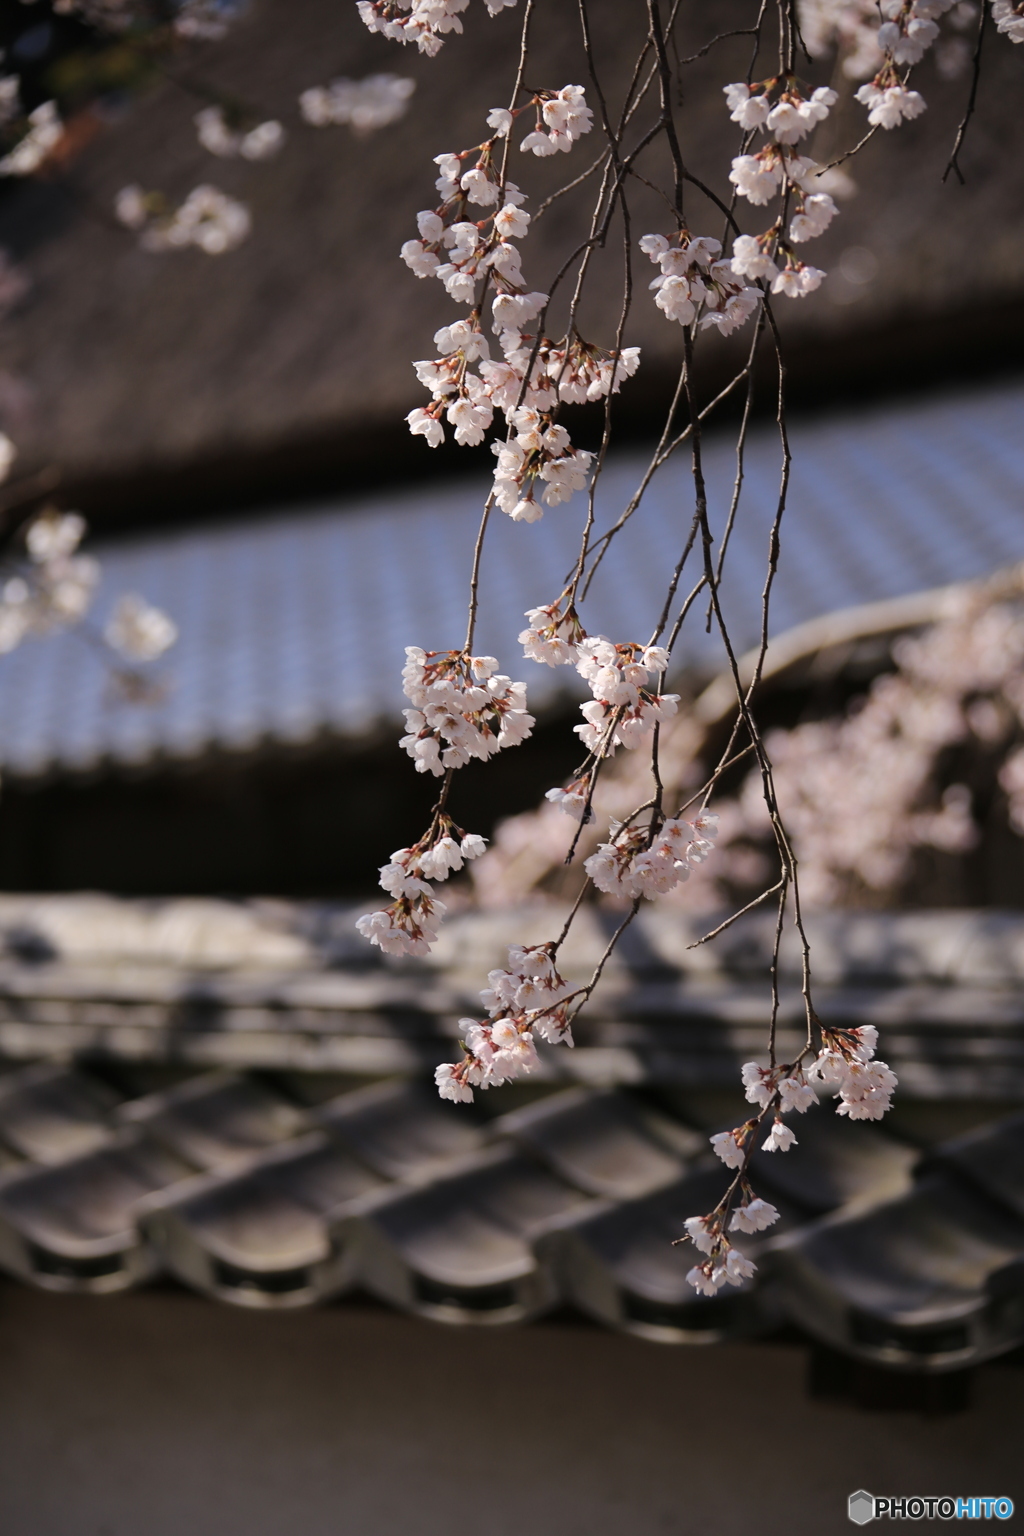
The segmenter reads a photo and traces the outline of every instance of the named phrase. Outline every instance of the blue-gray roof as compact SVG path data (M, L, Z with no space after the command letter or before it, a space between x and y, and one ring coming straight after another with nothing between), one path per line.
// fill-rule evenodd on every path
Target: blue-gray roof
M160 531L93 546L104 568L94 616L102 622L120 593L135 590L173 615L181 636L160 667L174 682L163 703L137 707L113 700L102 661L71 632L29 642L0 661L0 763L19 774L196 755L208 749L248 749L263 741L302 742L326 731L354 736L402 706L399 673L407 643L437 650L461 644L472 540L487 482L473 478L289 509L193 530ZM1019 383L807 418L793 422L794 471L773 604L773 633L834 610L979 576L1024 557L1024 386ZM498 655L504 670L527 680L533 703L543 703L569 676L524 661L515 642L526 609L554 599L575 556L586 503L580 495L529 526L495 515L484 555L477 650ZM621 640L647 640L693 509L686 449L660 473L595 582L583 616L588 629ZM780 475L775 429L758 426L748 444L744 498L727 566L727 600L740 650L757 641L767 540ZM631 451L610 459L598 498L598 530L614 520L638 480L644 457ZM734 438L716 433L705 439L713 523L721 527L734 475ZM679 661L718 665L721 649L703 633L703 612L694 610L680 642Z

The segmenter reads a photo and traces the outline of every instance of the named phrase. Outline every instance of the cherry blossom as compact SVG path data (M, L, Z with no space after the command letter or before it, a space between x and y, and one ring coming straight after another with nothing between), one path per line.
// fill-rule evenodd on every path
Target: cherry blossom
M835 202L829 194L823 192L806 195L801 199L799 212L794 215L789 226L789 239L797 243L802 243L822 235L838 212Z
M780 1118L776 1117L773 1122L768 1136L762 1144L762 1150L768 1152L785 1151L798 1142L794 1132Z
M687 1272L687 1281L701 1294L712 1296L724 1285L740 1285L755 1274L756 1266L732 1245L724 1234L720 1217L715 1214L707 1218L689 1218L685 1224L688 1236L699 1250L708 1254L708 1258Z
M753 1123L748 1123L731 1131L716 1133L709 1138L715 1153L727 1167L736 1168L742 1167L747 1157L746 1145Z
M146 662L156 659L175 643L179 629L166 614L136 594L124 594L119 599L103 631L107 643L128 660Z
M37 171L63 136L64 128L54 101L46 101L28 114L26 120L26 131L14 148L0 159L0 176L23 176L30 175Z
M243 131L229 126L223 107L211 105L197 113L194 118L200 144L211 153L222 158L240 157L250 160L260 160L272 157L282 148L286 137L284 127L277 120L267 120Z
M801 298L814 291L819 287L826 274L821 270L810 265L790 259L771 284L773 293L780 293L790 297Z
M437 937L437 931L446 908L436 897L428 881L442 882L485 852L486 840L476 834L466 834L444 813L435 814L429 831L413 846L396 850L380 871L380 886L395 899L391 906L363 916L356 923L358 932L388 953L425 955Z
M877 1043L877 1030L871 1025L859 1029L847 1030L822 1030L822 1049L808 1070L808 1075L828 1090L836 1090L835 1095L840 1100L836 1112L852 1119L880 1119L890 1107L892 1094L897 1084L897 1078L886 1063L872 1059Z
M721 246L719 241L706 237L691 238L686 231L680 231L672 243L663 235L652 234L641 237L640 247L661 270L661 275L650 283L657 305L669 319L688 326L702 313L702 327L713 325L725 335L743 324L753 312L761 298L760 290L744 285L734 264L727 260L720 260Z
M415 43L420 51L430 56L435 56L443 45L445 35L463 30L460 15L468 8L469 0L357 0L357 9L367 28L392 40L404 43ZM516 5L516 0L484 0L488 13L494 17L504 8Z
M779 1213L775 1206L761 1198L755 1197L735 1209L729 1224L731 1230L738 1230L750 1234L766 1228L778 1221Z
M579 822L590 823L595 820L594 810L588 806L591 789L591 780L588 773L572 780L565 787L555 787L546 791L546 800Z
M585 723L574 728L590 752L610 757L619 745L632 749L645 744L657 723L675 714L679 695L656 692L649 684L668 666L668 652L660 646L643 647L635 643L615 644L603 637L587 637L577 644L577 670L590 686L594 698L580 707Z
M505 441L491 445L498 461L494 476L494 496L498 507L515 521L534 522L544 514L540 501L549 507L560 504L585 487L593 456L589 451L573 449L566 430L559 425L544 425L550 417L525 406L513 412L511 418L512 435Z
M992 0L992 14L998 32L1006 35L1011 42L1019 44L1024 42L1024 10L1019 0Z
M576 990L558 973L551 944L533 946L510 946L508 953L508 968L492 970L488 975L488 986L479 994L489 1017L484 1021L467 1018L459 1020L464 1054L459 1064L442 1064L434 1075L441 1097L464 1100L473 1098L472 1089L497 1086L531 1070L537 1065L536 1040L573 1046L567 1003Z
M417 646L406 647L407 664L403 670L403 690L415 707L404 710L407 732L399 743L415 761L417 771L442 776L447 769L463 766L473 759L485 760L505 747L517 745L531 734L535 719L526 711L526 685L497 673L497 661L492 657L470 656L463 652L426 652Z
M407 111L417 83L412 79L389 73L378 73L359 80L338 78L325 87L312 87L300 94L299 103L304 120L314 126L349 125L357 135L364 135L401 119Z
M171 211L160 193L147 193L135 184L122 188L115 200L115 213L119 221L128 228L140 231L140 245L146 250L156 252L195 246L210 255L222 254L235 248L245 239L251 229L251 219L247 207L210 185L204 184L195 188L176 210Z
M525 657L553 667L577 662L579 643L587 637L575 609L571 604L563 611L560 598L557 603L528 610L525 615L529 621L529 627L518 634L518 642L523 645Z
M576 141L591 130L594 116L585 101L584 87L569 84L556 93L549 93L537 100L537 127L523 139L519 149L544 157L555 153L560 150L568 152Z
M403 244L401 258L418 278L438 278L454 301L471 306L469 319L438 331L434 341L444 355L414 363L419 380L432 394L432 403L407 414L409 430L435 448L445 440L444 419L453 427L456 444L478 446L492 425L496 408L506 416L506 437L491 444L497 459L493 491L498 507L515 521L536 522L546 506L558 506L586 485L593 454L573 448L566 429L556 421L557 406L597 400L617 391L639 366L639 348L608 349L587 342L574 330L560 342L525 329L545 311L549 295L528 288L516 242L529 234L530 220L521 191L498 171L494 147L508 134L520 110L493 109L487 120L495 135L472 149L435 155L441 204L417 214L418 237ZM557 93L538 92L531 103L552 135L568 143L591 125L580 87L570 86ZM503 358L492 358L481 328L481 315L489 293L493 335L497 336ZM484 210L483 218L468 217L470 210Z
M880 88L873 83L866 83L856 93L857 99L868 107L868 123L888 129L896 128L902 121L916 118L926 109L926 103L919 93L896 84Z

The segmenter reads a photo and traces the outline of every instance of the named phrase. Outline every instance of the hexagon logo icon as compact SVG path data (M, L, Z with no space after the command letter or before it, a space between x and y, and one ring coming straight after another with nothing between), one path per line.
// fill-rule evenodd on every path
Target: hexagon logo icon
M863 1525L874 1518L874 1496L862 1489L848 1496L848 1516L851 1521L859 1525Z

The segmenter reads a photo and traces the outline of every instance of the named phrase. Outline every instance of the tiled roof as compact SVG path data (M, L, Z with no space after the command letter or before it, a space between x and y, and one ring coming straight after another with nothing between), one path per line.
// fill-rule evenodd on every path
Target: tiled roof
M32 642L0 661L0 759L8 772L24 775L255 748L262 743L301 743L324 733L351 737L398 715L403 647L411 642L438 649L462 643L469 558L485 487L473 479L445 486L269 515L194 531L173 531L96 546L105 571L96 611L102 621L119 592L136 589L174 615L181 637L162 665L172 683L164 703L142 707L112 702L104 666L73 632ZM775 634L828 612L976 577L1023 558L1024 389L1015 385L794 422L795 464L772 614ZM525 527L499 516L491 529L482 574L479 647L526 677L534 704L550 704L566 677L531 662L515 662L524 610L554 597L560 575L574 562L584 509L581 500ZM665 467L595 582L585 617L592 632L645 640L659 606L667 555L681 540L680 510L692 502L688 468L682 460ZM767 532L778 495L778 447L772 429L754 431L746 455L746 510L733 535L724 597L740 650L757 641ZM705 458L714 524L721 527L734 477L734 445L731 437L709 436ZM598 529L616 517L640 475L640 461L629 455L611 459L598 495ZM720 655L696 616L677 653L682 664L718 667Z
M458 1013L496 956L500 925L495 915L453 917L435 967L393 962L357 968L349 938L352 913L265 903L120 903L107 898L0 898L9 955L0 964L0 1268L46 1290L119 1291L163 1272L226 1303L259 1308L309 1306L358 1287L399 1308L447 1323L511 1324L566 1302L605 1324L660 1342L704 1342L792 1321L825 1344L873 1363L919 1372L954 1369L1024 1342L1024 1115L994 1120L1024 1098L1024 918L1010 913L825 914L812 918L823 1014L849 1022L874 1021L902 1082L894 1125L852 1124L820 1105L796 1122L798 1144L784 1156L755 1153L753 1182L781 1211L780 1225L743 1242L759 1263L759 1283L701 1299L686 1285L687 1253L671 1247L685 1217L711 1208L727 1178L705 1138L731 1111L721 1091L736 1088L738 1063L762 1050L766 998L753 978L769 935L755 915L728 931L717 953L687 950L693 919L646 913L572 1051L547 1049L531 1082L458 1107L438 1100L425 1069L454 1050ZM921 1100L989 1099L992 1124L925 1150L898 1111ZM565 969L583 971L602 940L601 913L586 913ZM788 990L795 958L784 951L782 1053L797 1036ZM519 938L552 916L549 909L514 914Z
M522 1322L566 1301L601 1322L659 1343L702 1342L769 1329L787 1317L829 1345L879 1364L921 1370L951 1369L1009 1349L1024 1339L1024 1115L942 1145L927 1158L876 1125L852 1125L818 1106L799 1123L799 1144L784 1158L758 1154L753 1181L782 1211L779 1225L742 1243L759 1264L759 1280L711 1299L697 1297L684 1280L690 1259L672 1245L686 1216L711 1208L728 1178L700 1133L661 1102L624 1090L563 1089L488 1121L473 1109L445 1104L423 1082L391 1079L316 1102L277 1080L215 1071L145 1097L122 1099L86 1069L44 1063L11 1073L0 1083L0 1138L11 1164L0 1176L0 1268L46 1290L112 1292L138 1285L162 1271L223 1302L262 1309L313 1305L358 1287L404 1310L451 1325Z
M429 964L378 960L353 930L358 908L282 902L124 901L96 896L0 897L0 932L7 938L7 955L0 954L0 1054L16 1060L83 1052L192 1065L377 1074L421 1072L456 1054L460 1018L475 1009L482 977L504 962L510 935L525 943L543 943L562 913L546 903L509 912L465 913L448 918ZM1008 911L813 914L808 922L816 960L816 1007L827 1021L878 1025L904 1094L919 1098L1024 1100L1024 918ZM732 1087L739 1066L763 1048L767 1000L765 979L775 919L753 912L710 946L688 948L714 920L651 908L629 928L580 1024L574 1050L542 1046L539 1077L548 1082ZM595 907L582 910L561 954L566 975L585 979L606 945L610 915ZM779 1049L798 1050L804 1032L798 954L787 946L782 955Z

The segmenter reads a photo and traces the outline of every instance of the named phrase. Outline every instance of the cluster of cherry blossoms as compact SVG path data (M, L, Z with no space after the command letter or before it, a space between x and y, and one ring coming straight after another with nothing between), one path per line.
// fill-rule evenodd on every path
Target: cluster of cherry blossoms
M877 1029L870 1025L848 1030L821 1026L822 1049L806 1071L800 1066L765 1068L746 1062L741 1072L747 1100L766 1109L778 1100L778 1113L764 1150L785 1150L796 1141L788 1127L776 1131L780 1115L793 1111L802 1113L817 1101L817 1089L831 1090L840 1101L836 1112L854 1119L880 1119L889 1108L897 1079L885 1062L873 1060L877 1042ZM716 1138L716 1149L729 1166L737 1166L729 1139L735 1136L731 1131Z
M379 73L357 80L342 78L334 80L326 87L310 87L299 96L300 109L305 120L314 126L349 125L358 136L391 124L404 116L416 87L414 80L389 73Z
M426 652L418 647L406 647L407 662L403 670L403 691L415 707L404 709L407 731L400 744L414 760L418 771L440 776L475 759L486 760L504 748L517 745L530 736L535 720L526 710L526 685L497 673L497 660L493 657L471 656L463 652Z
M87 527L79 513L47 510L35 517L24 533L27 561L6 578L0 588L0 653L10 652L29 636L45 634L81 623L91 607L100 578L100 566L94 558L77 552ZM110 648L129 661L151 661L164 652L177 638L177 628L168 616L136 595L121 596L101 635Z
M493 481L496 504L513 520L531 522L540 518L544 512L536 495L548 506L558 505L585 487L593 456L586 450L573 450L568 432L559 424L546 425L546 416L525 405L509 415L510 436L507 440L493 445L498 458Z
M754 206L764 206L781 196L781 209L773 225L759 236L739 235L734 242L732 267L737 276L770 283L772 292L799 299L818 288L825 274L802 260L793 248L823 233L838 211L832 197L817 183L821 169L813 159L798 152L795 146L823 121L838 98L833 89L821 86L805 97L792 75L751 84L737 82L724 87L731 118L749 134L762 131L768 139L756 153L745 152L733 159L730 178L738 193Z
M959 34L977 25L977 6L973 0L956 0L938 7L912 5L909 0L891 6L878 4L878 0L798 0L802 40L812 58L826 54L837 46L842 74L852 80L866 80L878 74L885 62L885 43L895 41L902 56L894 61L910 65L934 42L938 69L948 79L960 74L969 62L971 49L965 38ZM952 28L940 39L919 25L911 29L907 22L936 22L945 12ZM992 0L992 12L998 28L1000 6L1012 10L1011 0ZM896 22L896 34L887 31L888 24Z
M415 43L420 51L429 56L435 56L442 46L444 35L452 32L461 33L463 29L459 16L468 8L469 0L357 0L357 9L366 26L372 31L404 44ZM504 9L515 5L517 0L483 0L492 18Z
M109 646L127 660L134 662L147 662L155 660L177 640L178 628L169 616L136 594L126 593L119 598L110 617L103 630L103 635Z
M640 247L659 268L662 274L649 285L655 293L655 303L669 319L688 326L702 311L701 328L713 326L727 335L744 323L754 311L762 296L760 290L746 285L735 263L720 259L722 246L719 241L706 237L691 238L686 231L680 231L672 241L660 234L648 234L640 239Z
M92 557L76 553L85 531L85 521L79 514L49 511L41 514L30 523L24 536L28 563L4 582L0 598L0 652L12 651L30 634L40 635L80 621L89 609L100 577L100 567Z
M145 250L157 252L194 246L210 255L222 254L238 246L247 236L251 227L250 213L244 205L211 185L204 184L195 188L175 210L169 208L162 194L145 191L135 184L122 188L115 200L115 216L124 226L139 233L139 244Z
M531 522L543 515L543 506L557 506L585 487L593 455L573 448L568 432L554 418L559 405L595 401L615 392L639 365L639 348L612 351L587 343L575 331L559 342L525 329L547 309L548 294L530 290L523 276L520 250L514 242L528 235L531 216L523 209L524 196L499 166L499 149L519 115L535 108L537 127L523 138L521 149L542 155L566 148L591 127L591 115L580 86L570 85L557 92L537 92L526 106L515 110L495 109L487 117L494 136L469 151L437 155L439 205L417 214L418 238L404 243L400 256L418 278L437 277L453 300L472 306L468 317L441 328L433 337L439 356L414 362L418 379L431 393L431 404L408 413L409 430L435 448L445 440L444 419L452 426L457 444L477 446L492 425L496 409L505 414L506 437L491 446L497 457L493 488L496 505L514 520ZM491 328L502 356L494 359L482 321L489 294ZM470 216L474 209L488 210L477 220Z
M979 839L967 783L943 783L952 749L969 750L976 761L985 762L1008 798L1011 824L1024 828L1024 811L1017 785L1024 718L1024 618L1021 613L1019 578L1012 576L964 588L947 596L941 619L918 635L899 639L892 648L897 670L878 677L842 718L805 722L788 731L774 731L766 741L801 869L801 884L807 901L831 904L863 900L864 892L882 893L895 900L912 870L917 849L934 848L949 854L967 853ZM758 784L751 775L737 807L723 806L732 836L756 836L765 829Z
M855 96L868 110L868 124L890 130L926 111L926 103L918 91L908 88L908 73L940 39L940 19L948 15L955 30L975 25L976 6L952 0L834 0L801 0L801 22L807 47L812 55L822 54L837 40L843 53L842 69L849 78L866 80ZM1014 42L1024 42L1024 9L1018 0L992 0L991 9L996 28ZM938 69L949 77L959 72L969 60L969 49L962 38L950 36L938 48Z
M441 776L475 759L487 759L503 748L519 744L530 735L535 721L526 711L525 685L498 674L496 658L469 655L465 652L426 652L418 647L407 647L402 688L414 707L405 710L407 733L399 742L414 760L417 770ZM380 886L396 899L390 907L360 917L356 926L362 935L387 953L421 955L428 953L446 910L426 880L442 881L485 852L485 840L475 834L465 835L438 807L427 835L412 847L396 851L380 872Z
M725 1285L740 1285L756 1273L756 1265L733 1246L726 1232L727 1220L729 1229L749 1234L763 1230L778 1221L779 1213L774 1205L754 1195L745 1181L742 1187L742 1202L732 1210L730 1220L724 1207L707 1215L687 1218L684 1224L687 1236L697 1249L709 1257L688 1271L687 1280L701 1294L712 1296Z
M585 721L574 728L593 759L610 758L619 745L632 750L649 742L655 726L675 714L680 696L656 691L650 683L664 673L669 663L668 649L655 645L643 646L636 643L615 644L603 637L588 637L571 602L562 610L565 592L555 603L526 611L529 626L517 636L527 658L552 666L573 664L590 686L593 697L580 707ZM593 820L590 808L593 787L591 771L583 771L567 785L548 790L546 799L577 820Z
M520 146L521 152L531 152L538 156L545 157L560 151L568 152L576 141L591 130L594 116L586 104L583 87L576 85L568 85L560 91L536 100L537 118L534 130L525 136ZM514 114L506 111L492 126L504 134L508 134Z
M574 663L578 656L578 645L587 637L574 607L570 604L563 613L560 598L555 604L528 610L525 615L529 621L529 626L518 634L518 642L523 645L525 658L551 666Z
M1024 3L1020 0L992 0L992 14L996 25L997 31L1007 36L1010 41L1017 44L1024 44Z
M858 89L855 98L868 108L869 125L890 129L897 127L903 121L915 118L926 110L926 103L918 91L907 89L905 71L920 61L939 35L937 19L953 7L954 0L884 0L879 9L885 18L878 31L877 42L884 61L872 78Z
M537 1064L536 1039L573 1046L568 1002L577 990L558 973L550 943L532 947L509 946L509 968L488 973L488 987L480 993L489 1020L460 1019L464 1055L460 1063L442 1063L434 1073L440 1096L454 1101L473 1101L473 1087L487 1088L501 1085Z
M251 231L251 216L246 205L206 183L195 188L175 210L163 194L133 184L122 188L115 199L115 217L126 227L139 233L142 248L155 252L194 246L209 254L221 254L237 247ZM302 93L298 101L304 119L315 126L348 123L357 134L364 134L398 120L404 114L416 86L413 80L386 73L359 80L338 79L325 88L316 86ZM217 103L203 108L193 117L200 145L218 158L260 161L274 157L284 145L288 134L277 119L259 120ZM36 169L62 131L59 120L41 120L0 165L0 174L10 160L9 174L26 174ZM50 103L36 111L43 114L54 106ZM3 99L0 89L0 115Z
M380 870L380 885L394 900L391 906L362 916L355 924L361 935L387 953L425 955L436 940L438 927L447 909L436 897L428 881L442 882L485 851L486 841L477 834L464 834L446 815L436 816L429 834L411 847L397 850Z
M254 161L270 158L278 152L285 142L285 131L280 121L270 120L257 123L250 127L230 124L222 105L213 105L200 110L194 117L199 143L209 152L220 158L241 158Z
M666 819L653 836L649 827L633 825L620 826L616 821L610 824L611 841L600 845L597 851L584 861L584 868L597 889L626 900L649 899L665 894L689 877L691 869L702 863L713 850L718 818L714 813L703 811L691 823L681 819Z
M573 664L591 688L593 698L580 707L585 723L574 728L590 753L608 758L619 745L632 749L648 741L656 723L675 714L679 695L659 693L649 684L664 673L670 661L666 647L633 643L616 644L603 637L588 637L572 604L562 611L562 598L552 604L526 611L530 625L517 636L527 658L552 666Z
M54 101L46 101L28 113L24 120L24 132L12 149L0 159L0 176L28 176L37 171L63 136L64 126ZM0 122L5 124L17 116L17 96L18 78L8 75L0 84L4 88L0 97Z
M761 1113L732 1130L719 1132L710 1138L714 1151L727 1167L738 1171L735 1181L714 1211L685 1220L686 1235L706 1257L686 1277L699 1293L712 1295L725 1284L738 1284L754 1275L757 1266L733 1248L725 1230L730 1208L729 1230L753 1233L772 1225L780 1214L770 1203L753 1196L745 1173L765 1116L772 1112L772 1125L760 1148L767 1153L784 1152L797 1143L796 1135L781 1117L790 1112L803 1113L818 1101L819 1088L839 1099L837 1113L856 1119L879 1119L888 1109L898 1080L886 1063L874 1060L878 1031L871 1025L850 1029L821 1027L821 1052L805 1071L800 1062L764 1068L748 1061L740 1071L748 1102L759 1107ZM732 1196L738 1187L742 1203L732 1208Z
M679 698L678 694L661 694L648 684L664 672L669 662L669 652L662 646L641 646L634 643L616 644L602 637L587 637L577 644L576 669L590 686L593 698L580 707L585 723L573 728L590 752L603 757L611 756L618 745L633 749L648 742L656 724L675 714Z

